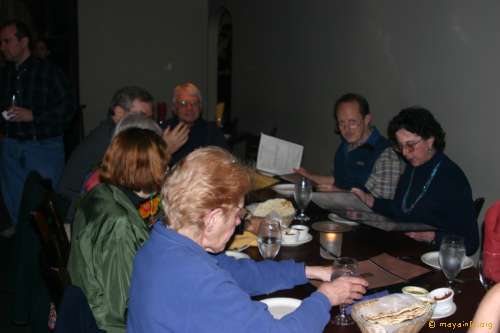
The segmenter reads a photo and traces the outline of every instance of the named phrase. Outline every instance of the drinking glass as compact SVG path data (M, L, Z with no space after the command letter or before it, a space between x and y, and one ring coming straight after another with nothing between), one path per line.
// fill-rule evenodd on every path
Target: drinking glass
M331 282L338 278L342 276L356 276L358 268L358 263L356 259L348 257L340 257L334 259L332 264L333 272L331 278ZM339 326L346 326L351 325L354 323L351 317L346 312L346 304L339 304L339 312L333 319L333 324Z
M278 253L280 249L281 243L282 238L280 225L279 220L266 218L259 226L258 239L258 245L259 251L261 255L264 259L274 259Z
M439 257L439 263L443 272L446 277L448 281L449 287L457 294L461 292L461 291L452 285L456 277L462 269L462 265L465 258L465 251L466 253L463 237L454 235L449 235L444 237L442 241L440 246Z
M311 200L312 194L312 185L310 181L306 178L302 177L300 181L295 184L294 197L297 205L300 211L299 215L296 216L296 219L302 222L306 222L310 220L310 219L304 212L308 205Z

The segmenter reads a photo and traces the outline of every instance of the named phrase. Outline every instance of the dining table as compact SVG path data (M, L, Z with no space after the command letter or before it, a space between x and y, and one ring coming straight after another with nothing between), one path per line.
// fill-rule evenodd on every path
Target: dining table
M430 243L417 241L408 237L402 232L388 232L361 224L342 234L341 256L347 256L362 261L383 253L388 254L402 260L428 268L429 272L403 283L367 291L367 295L371 293L386 290L390 293L399 293L403 287L409 285L422 287L430 291L437 288L448 286L448 282L441 270L425 265L421 260L421 256L428 252L437 250ZM446 318L428 321L421 330L421 332L466 332L477 308L485 292L480 282L477 268L473 266L461 271L456 280L456 286L462 291L453 297L457 308L454 314ZM320 256L319 232L310 228L312 240L304 244L296 246L281 246L279 253L274 260L285 260L290 259L310 265L332 265L332 260L325 259ZM257 300L278 297L285 297L299 299L304 299L316 290L317 282L297 286L288 290L283 290L266 295L260 295L253 298ZM312 218L306 225L310 226L315 222L328 220L328 212L323 210L311 202L305 212ZM361 332L356 324L341 327L333 325L331 320L325 328L323 332ZM251 194L250 201L259 201L275 196L271 190L266 190ZM249 247L245 251L252 259L263 260L257 247ZM331 312L332 319L338 311L338 307L332 307Z

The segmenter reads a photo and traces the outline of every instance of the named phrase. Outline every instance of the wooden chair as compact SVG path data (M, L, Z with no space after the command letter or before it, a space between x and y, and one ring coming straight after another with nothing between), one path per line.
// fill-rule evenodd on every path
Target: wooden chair
M56 207L55 193L51 190L49 190L41 207L31 212L33 223L40 236L41 244L40 263L41 267L41 271L46 283L53 301L58 306L62 298L65 287L71 283L69 274L66 268L69 256L70 244L63 225L62 221L57 212Z

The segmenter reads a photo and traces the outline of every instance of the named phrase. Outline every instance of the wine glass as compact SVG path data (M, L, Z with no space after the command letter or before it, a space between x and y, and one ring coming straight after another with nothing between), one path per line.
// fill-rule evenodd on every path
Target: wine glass
M332 266L333 270L331 277L331 282L338 278L342 276L356 276L358 268L358 263L356 259L348 257L340 257L334 259ZM339 313L335 316L333 320L333 324L339 326L346 326L351 325L354 323L351 317L346 312L346 304L339 304Z
M296 219L302 222L306 222L310 220L310 219L304 212L308 205L311 200L312 194L312 185L310 181L306 178L302 177L300 181L295 184L294 195L295 201L300 211L299 215L296 216Z
M280 249L282 237L280 225L280 221L277 219L273 219L267 218L263 220L259 227L258 236L258 245L259 251L261 255L264 259L274 259L278 253Z
M460 236L452 235L448 235L443 238L440 246L439 255L439 263L443 272L447 279L450 288L453 289L456 294L460 293L461 291L455 287L453 285L454 280L461 270L463 262L465 258L465 251L464 238Z

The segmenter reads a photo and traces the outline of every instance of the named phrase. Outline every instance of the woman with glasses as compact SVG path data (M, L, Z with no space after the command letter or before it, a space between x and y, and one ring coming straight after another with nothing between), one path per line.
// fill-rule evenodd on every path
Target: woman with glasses
M367 205L377 212L400 221L423 223L436 227L437 231L406 233L409 237L422 241L436 242L438 247L444 234L457 234L464 237L468 256L477 250L479 242L477 224L475 218L471 188L466 176L460 168L444 154L445 142L445 133L440 125L429 111L423 108L413 107L403 110L390 121L388 128L388 138L396 144L394 149L401 154L409 164L400 179L393 200L378 199L358 189L352 189Z
M166 218L164 223L157 223L153 228L150 238L136 256L132 276L128 317L127 332L305 332L322 332L329 320L331 306L359 299L365 291L366 281L358 277L342 277L332 282L325 282L310 296L304 299L296 311L280 320L275 320L268 311L265 304L251 299L251 295L267 294L282 289L288 289L308 282L308 278L329 281L332 271L331 267L308 266L289 260L256 262L250 259L235 259L221 253L240 221L245 196L251 185L250 175L247 169L238 163L230 153L217 147L199 148L179 162L167 177L162 193Z

